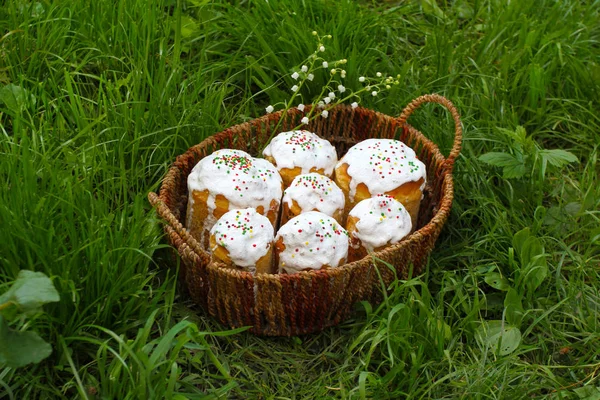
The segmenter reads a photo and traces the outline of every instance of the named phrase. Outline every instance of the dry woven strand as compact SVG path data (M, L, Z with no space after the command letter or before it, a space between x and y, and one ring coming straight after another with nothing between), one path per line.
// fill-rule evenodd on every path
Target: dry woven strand
M251 326L251 332L258 335L287 336L311 333L339 323L349 317L353 304L362 300L376 302L381 299L381 287L387 287L394 279L407 276L409 270L418 275L440 232L448 217L453 197L452 168L461 148L462 130L459 114L453 104L442 96L433 94L419 97L411 102L397 118L359 107L338 106L330 110L329 118L316 118L306 128L335 144L339 155L344 154L348 148L362 140L372 137L399 139L414 149L420 159L427 167L427 185L423 198L416 231L400 242L363 259L332 269L301 272L293 275L261 274L255 276L247 272L223 267L217 262L212 262L210 256L185 229L182 224L187 203L187 177L195 164L202 158L221 148L238 148L256 156L271 135L295 128L305 114L296 109L288 110L285 118L277 132L272 132L283 112L274 113L227 129L205 140L178 157L163 181L159 196L152 192L148 196L158 215L165 223L164 228L167 238L181 258L185 267L181 273L192 298L210 314L229 327ZM436 145L405 122L417 108L426 103L438 103L450 111L455 123L454 144L447 158L443 157Z

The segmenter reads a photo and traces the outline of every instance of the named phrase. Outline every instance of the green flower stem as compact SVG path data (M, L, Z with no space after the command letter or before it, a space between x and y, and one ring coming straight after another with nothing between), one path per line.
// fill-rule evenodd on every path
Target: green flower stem
M307 79L305 76L298 84L298 89L292 94L291 98L287 101L279 119L272 132L268 139L260 150L261 154L273 138L278 129L282 123L287 114L287 112L292 106L294 100L299 94ZM303 66L305 64L303 63L310 64L306 73L307 75L316 70L312 68L314 68L314 64L320 57L312 57L312 55L305 59L302 63ZM315 52L313 55L317 54Z
M334 78L339 68L341 73L339 66L345 64L346 60L342 60L332 61L331 66L335 69L334 73L330 73L328 64L327 68L322 65L326 60L318 55L320 46L322 46L323 39L331 37L327 35L323 37L316 35L319 42L317 50L304 60L302 61L301 65L308 65L307 71L303 73L303 77L297 83L298 89L294 91L288 101L283 103L285 108L281 111L281 116L275 125L271 134L260 151L261 154L273 138L287 116L287 113L292 107L301 90L305 85L308 78L308 75L322 69L329 73L329 78L326 84L322 87L321 91L317 97L316 104L313 103L311 109L305 116L310 121L315 119L321 114L323 110L328 111L334 107L352 98L356 98L360 99L360 94L367 91L376 90L378 93L389 84L393 84L392 78L378 76L378 83L371 84L371 79L367 79L364 86L358 91L349 91L349 94L334 101L319 108L318 103L324 99L327 92L336 92L337 88L330 86L336 83L342 86L342 82ZM298 124L293 130L301 128L303 124ZM322 63L319 67L314 65L318 62Z

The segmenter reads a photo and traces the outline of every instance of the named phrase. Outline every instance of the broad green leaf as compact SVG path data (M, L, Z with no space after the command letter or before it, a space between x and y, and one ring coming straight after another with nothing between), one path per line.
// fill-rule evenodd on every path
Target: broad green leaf
M486 321L476 330L475 335L476 340L484 347L490 349L500 356L511 354L519 347L521 340L521 333L519 329L504 322L499 320L493 320L491 321Z
M578 202L571 202L567 204L566 204L564 208L565 212L568 214L572 216L576 216L578 214L582 211L582 204Z
M17 278L14 282L11 288L0 297L0 304L11 302L17 305L22 312L35 312L44 304L52 302L56 302L60 300L59 294L54 287L52 282L44 273L25 270L21 270Z
M523 144L526 141L527 137L526 129L522 126L520 126L520 125L516 127L514 131L514 137L518 140Z
M544 254L534 259L534 261L527 268L524 274L522 274L524 283L528 291L533 292L538 288L548 275L548 269Z
M4 104L7 108L15 112L17 112L25 108L28 103L35 104L35 96L19 86L12 84L8 84L0 89L0 104Z
M435 15L437 17L441 19L445 19L446 16L437 3L436 0L421 0L421 5L424 13L429 14Z
M480 155L479 160L488 164L502 167L512 165L515 163L516 159L513 155L507 153L499 152L490 152Z
M484 265L476 267L476 272L479 274L483 275L492 271L497 268L496 267L496 266L492 264L488 264L490 265Z
M528 227L521 230L514 234L512 244L516 251L519 256L523 253L523 249L524 245L527 241L527 239L531 236L530 231Z
M523 177L526 173L527 171L524 163L519 163L521 164L516 164L511 166L507 166L503 168L503 178L510 179L515 178L519 178Z
M525 242L522 247L521 251L519 254L522 264L522 268L526 267L526 266L534 261L534 259L539 260L539 256L545 254L543 247L540 240L534 236L530 236Z
M517 291L513 288L509 288L506 294L505 300L504 302L506 319L508 323L517 327L520 327L522 320L524 312L522 305L521 297Z
M548 270L545 251L541 242L537 237L531 235L528 227L516 233L513 237L513 245L516 250L521 262L521 272L518 286L524 285L528 291L535 291L547 276Z
M510 288L510 284L508 280L500 275L499 273L495 272L491 272L486 274L484 279L487 284L494 288L498 290L506 291Z
M503 168L503 177L508 179L513 178L519 178L525 175L526 170L524 162L511 154L499 152L490 152L480 156L478 160L494 166L498 166Z
M18 368L33 363L38 363L49 356L52 352L51 346L40 337L37 333L25 331L23 332L13 330L9 328L7 323L0 315L0 366L6 366L12 368Z
M573 154L565 150L557 149L550 150L540 150L538 154L550 164L557 167L561 167L569 163L578 162L578 158Z
M577 396L579 399L592 400L600 400L600 388L592 386L585 386L574 389L573 391Z
M515 130L497 127L498 131L513 139L517 142L519 143L523 143L523 142L527 136L527 132L525 130L522 126L517 126Z
M179 27L182 38L188 38L192 36L198 29L197 21L192 17L185 15L181 15L181 26ZM177 29L177 21L174 19L172 23L172 28L175 32Z
M41 16L45 13L45 9L41 2L36 2L32 5L31 10L31 15L33 18L37 18Z
M518 126L513 130L502 128L498 128L498 130L506 135L510 138L514 140L514 142L512 145L514 149L518 149L522 152L525 148L527 151L531 151L535 148L536 142L532 138L528 137L525 128L521 126Z
M31 17L36 18L40 17L41 16L45 13L45 9L43 5L39 2L36 2L32 4L26 3L22 3L18 4L18 9L21 14L23 14L28 13Z
M474 14L474 10L472 6L467 1L463 0L456 3L455 2L455 7L458 18L463 19L468 19L472 18Z

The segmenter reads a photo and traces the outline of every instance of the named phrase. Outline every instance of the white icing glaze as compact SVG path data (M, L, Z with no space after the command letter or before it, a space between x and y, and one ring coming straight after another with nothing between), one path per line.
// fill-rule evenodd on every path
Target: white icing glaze
M284 191L283 202L287 204L291 209L294 199L303 212L317 210L332 217L336 211L344 209L345 199L343 192L331 179L323 175L316 173L311 173L296 176L289 187Z
M193 203L192 191L202 191L208 189L209 193L207 203L209 214L204 224L205 229L209 229L216 223L213 213L216 207L215 199L218 194L223 195L229 202L229 209L243 209L249 207L257 208L263 206L265 215L269 212L271 200L275 199L279 204L282 194L282 178L272 164L263 159L253 158L247 153L240 150L228 149L221 149L204 158L192 169L187 181L189 194L189 201ZM187 227L191 225L191 212L187 221Z
M280 170L284 168L289 169L300 167L303 173L308 173L313 167L317 169L323 169L325 175L331 176L334 168L337 162L337 154L335 148L329 141L322 139L314 133L304 130L298 130L296 131L283 132L272 139L268 146L264 149L263 154L266 157L272 157L275 161L276 168Z
M288 273L295 273L307 269L319 269L323 266L338 267L342 259L347 259L349 242L347 231L334 219L322 213L314 211L309 211L293 218L280 228L276 236L276 241L282 238L286 249L279 254L279 269Z
M421 190L424 188L426 179L426 167L417 157L413 150L400 141L389 139L367 139L351 147L346 154L338 163L336 168L344 164L348 164L347 174L351 176L349 198L353 202L358 184L362 183L366 185L371 195L382 194L393 190L408 182L414 182L423 179Z
M210 249L214 252L219 245L227 249L230 259L238 266L248 268L251 272L255 272L255 266L258 260L266 254L273 242L274 236L274 230L269 220L264 216L260 214L253 208L247 208L240 210L233 210L226 213L220 218L212 228L210 233L215 237L216 246Z
M402 204L390 196L380 194L368 199L362 200L350 211L349 216L359 218L355 226L355 231L351 232L352 236L358 238L367 250L372 251L377 248L390 244L395 244L411 232L412 226L410 215Z

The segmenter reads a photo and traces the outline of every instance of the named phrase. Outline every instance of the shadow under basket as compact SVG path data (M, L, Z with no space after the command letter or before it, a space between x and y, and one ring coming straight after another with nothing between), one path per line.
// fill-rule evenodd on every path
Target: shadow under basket
M340 106L330 109L328 118L318 117L303 127L332 142L341 157L352 145L369 138L397 139L414 149L418 157L427 166L427 183L421 205L416 230L400 242L374 254L363 259L336 268L292 274L252 274L244 271L226 268L211 259L210 254L190 235L183 225L188 199L187 178L193 167L204 157L219 149L230 148L243 150L256 157L272 135L290 130L299 125L302 117L310 111L289 110L282 124L273 132L283 112L274 113L227 129L206 139L177 158L164 179L159 194L151 193L147 196L161 218L170 244L176 248L183 262L181 273L193 300L200 305L223 324L230 327L252 326L251 332L258 335L277 336L291 336L316 332L340 323L349 317L354 304L359 301L380 302L382 283L387 287L394 279L406 277L409 269L419 275L448 217L453 198L452 167L461 147L462 131L459 115L450 101L441 96L433 94L420 97L412 101L397 119L368 109ZM449 110L455 122L455 137L453 147L447 159L442 155L437 146L406 122L411 113L422 104L430 102L441 104Z

